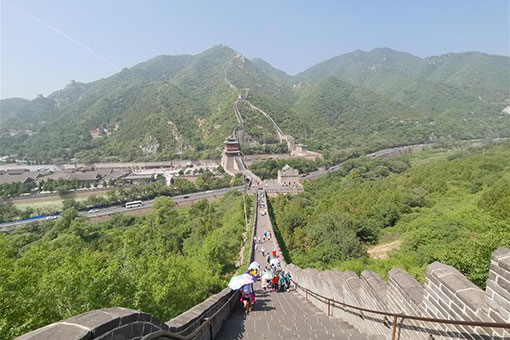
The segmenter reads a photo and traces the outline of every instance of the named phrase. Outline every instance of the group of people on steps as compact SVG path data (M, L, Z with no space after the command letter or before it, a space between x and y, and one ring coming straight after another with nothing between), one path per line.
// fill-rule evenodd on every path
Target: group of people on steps
M253 268L246 272L256 277L261 281L261 286L265 292L285 292L290 290L291 276L289 272L285 272L281 267L280 255L276 249L266 252L264 245L267 242L272 240L272 234L270 230L268 231L264 231L262 237L259 236L254 239L255 244L254 247L255 251L260 251L260 252L267 262L262 273L260 268L257 269ZM241 298L241 302L247 314L252 311L252 307L255 302L255 292L252 284L247 284L240 288ZM258 248L259 243L261 245L260 250Z

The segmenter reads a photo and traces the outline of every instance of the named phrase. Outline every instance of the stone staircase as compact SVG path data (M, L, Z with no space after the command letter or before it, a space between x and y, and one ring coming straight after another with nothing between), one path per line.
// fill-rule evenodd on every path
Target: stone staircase
M225 321L220 332L215 338L219 340L256 339L330 339L353 340L384 340L383 336L369 336L362 334L347 322L329 317L312 304L293 291L281 293L272 292L268 293L259 290L255 292L258 297L250 315L245 316L241 308L236 308L229 319Z
M254 286L256 297L256 301L250 314L246 316L238 301L235 308L229 318L223 322L220 332L216 335L215 339L226 340L251 339L255 340L266 339L335 339L348 340L384 340L381 336L368 336L361 333L348 323L336 318L329 317L291 288L291 292L265 292L261 287L260 282L256 282ZM263 215L257 210L258 215L255 236L262 236L265 231L271 231L275 235L268 214ZM275 249L280 253L278 245L274 239L258 245L259 250L255 255L254 259L264 268L267 264L266 260L259 251L263 246L268 251Z

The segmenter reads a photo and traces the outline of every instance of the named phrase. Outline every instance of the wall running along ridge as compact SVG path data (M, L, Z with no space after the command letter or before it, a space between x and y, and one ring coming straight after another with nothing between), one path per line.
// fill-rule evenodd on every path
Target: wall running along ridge
M343 303L368 309L418 316L443 319L488 322L503 322L510 323L510 249L500 248L493 253L490 266L489 277L486 290L482 290L451 266L436 262L428 266L424 286L403 269L395 268L389 272L387 282L383 281L375 272L364 270L359 277L352 271L341 272L336 270L320 272L314 269L302 269L292 264L288 265L287 269L296 283L318 294ZM437 324L428 322L398 319L397 339L406 340L487 339L510 340L510 328L487 328ZM382 335L391 339L393 318L343 307L338 305L331 305L330 310L331 316L347 321L359 330L367 334ZM328 304L299 289L297 291L327 314Z

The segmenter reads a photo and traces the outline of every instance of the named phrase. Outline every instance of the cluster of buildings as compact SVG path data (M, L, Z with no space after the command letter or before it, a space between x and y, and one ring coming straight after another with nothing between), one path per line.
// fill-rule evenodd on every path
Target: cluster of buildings
M52 180L62 180L77 181L83 183L83 186L89 186L102 187L104 183L108 184L112 182L122 181L127 184L141 184L153 181L160 175L164 177L169 186L172 182L174 177L193 177L200 169L217 172L218 164L216 161L174 161L172 162L141 162L119 163L98 163L87 165L74 164L54 165L6 165L0 166L0 184L19 183L28 183L33 182L37 184L43 181Z
M95 186L107 182L116 181L121 179L129 182L132 178L132 174L130 172L120 169L97 169L90 167L81 167L73 170L59 169L48 169L32 170L20 167L15 169L0 170L0 184L21 183L29 183L33 182L37 184L44 181L53 180L60 180L77 181L82 183L85 185L91 185ZM153 178L146 178L150 181Z
M118 122L114 122L111 126L107 126L106 128L97 128L89 131L90 136L91 134L92 139L96 139L101 137L104 136L110 136L111 134L119 129L119 124Z

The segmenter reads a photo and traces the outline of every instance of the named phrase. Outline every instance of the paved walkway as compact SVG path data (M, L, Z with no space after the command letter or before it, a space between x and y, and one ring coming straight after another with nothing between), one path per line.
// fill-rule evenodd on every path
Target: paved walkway
M259 281L254 285L256 297L256 301L250 314L245 316L240 304L237 309L233 311L229 319L225 321L220 332L215 338L219 340L250 339L319 339L372 340L376 338L362 335L346 322L334 318L330 318L295 292L263 292ZM260 250L263 246L266 251L272 251L274 247L273 240L258 244L255 260L261 265L262 269L267 265L266 259L261 254ZM267 214L265 216L259 215L256 236L262 237L264 231L272 230L270 220Z

